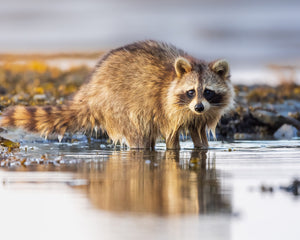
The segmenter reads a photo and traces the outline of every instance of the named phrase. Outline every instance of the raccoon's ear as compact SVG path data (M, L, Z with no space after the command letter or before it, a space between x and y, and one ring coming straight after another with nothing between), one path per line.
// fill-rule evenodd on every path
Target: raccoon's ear
M209 64L212 71L213 71L218 74L218 75L224 79L228 79L230 76L230 72L229 65L227 61L223 59L212 62L212 63Z
M178 57L175 61L175 64L174 65L176 73L178 78L181 78L183 74L187 73L191 71L192 67L190 63L187 59L182 57Z

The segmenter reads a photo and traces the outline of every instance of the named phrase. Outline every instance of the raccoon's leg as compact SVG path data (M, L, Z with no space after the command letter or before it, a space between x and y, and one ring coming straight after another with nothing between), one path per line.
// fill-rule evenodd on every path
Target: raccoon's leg
M208 142L205 128L204 126L199 128L198 129L190 125L189 130L195 148L207 148L208 146Z
M166 148L169 149L180 149L179 138L179 133L178 131L175 133L173 133L166 137Z
M145 139L144 144L145 148L148 149L154 150L155 149L156 139L154 137L150 137L149 139L149 137Z
M148 136L148 139L144 137L139 137L136 133L135 135L130 137L130 138L127 139L130 149L150 149L151 147L151 142Z
M150 144L150 146L151 150L155 150L156 140L155 138L152 138Z
M130 149L144 149L145 148L143 144L141 142L137 141L128 141L128 146L129 144Z
M202 143L202 145L204 148L208 148L208 141L207 137L206 128L204 125L203 127L201 127L200 131L200 135Z
M157 138L156 135L151 132L150 133L146 133L146 134L143 138L142 140L139 148L148 149L149 151L149 149L153 150L155 149L156 139Z
M197 131L193 131L189 130L192 140L194 144L194 148L201 148L202 146L201 138L200 137Z

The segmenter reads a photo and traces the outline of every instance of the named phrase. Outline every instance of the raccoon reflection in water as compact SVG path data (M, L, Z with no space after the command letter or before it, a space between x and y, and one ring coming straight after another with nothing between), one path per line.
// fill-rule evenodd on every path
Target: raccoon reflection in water
M95 207L109 212L149 213L157 215L168 216L193 214L231 213L230 194L224 194L225 189L224 185L220 180L220 173L215 167L215 158L208 155L206 150L197 150L184 152L169 150L164 152L148 151L127 151L125 155L124 152L117 151L110 155L107 161L88 163L84 163L81 167L82 174L80 177L88 180L89 184L82 187L80 191L85 192Z

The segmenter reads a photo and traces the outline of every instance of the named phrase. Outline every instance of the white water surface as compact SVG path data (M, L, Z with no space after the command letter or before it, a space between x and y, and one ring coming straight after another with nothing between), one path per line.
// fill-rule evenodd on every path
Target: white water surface
M6 239L91 239L210 239L298 239L300 232L298 225L300 218L300 197L280 189L280 186L287 186L296 178L300 178L300 141L296 139L288 141L241 141L229 143L210 142L210 149L206 152L196 152L192 150L192 144L189 140L181 143L183 149L179 152L166 152L164 143L158 144L155 152L149 152L111 149L109 145L95 141L89 143L83 139L75 143L45 141L36 139L28 140L33 136L27 135L21 143L21 151L14 156L26 157L26 162L22 165L17 163L0 167L0 193L1 199L0 210L1 238ZM261 185L273 187L273 192L261 192ZM42 155L48 156L44 164L36 164Z

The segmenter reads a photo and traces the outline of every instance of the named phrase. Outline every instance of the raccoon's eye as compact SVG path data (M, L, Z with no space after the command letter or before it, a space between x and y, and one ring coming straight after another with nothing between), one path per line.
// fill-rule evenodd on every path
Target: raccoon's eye
M215 96L215 92L211 90L207 89L205 89L203 94L204 96L207 100L210 100Z
M189 98L193 98L195 94L195 90L192 89L192 90L187 91L186 93Z

